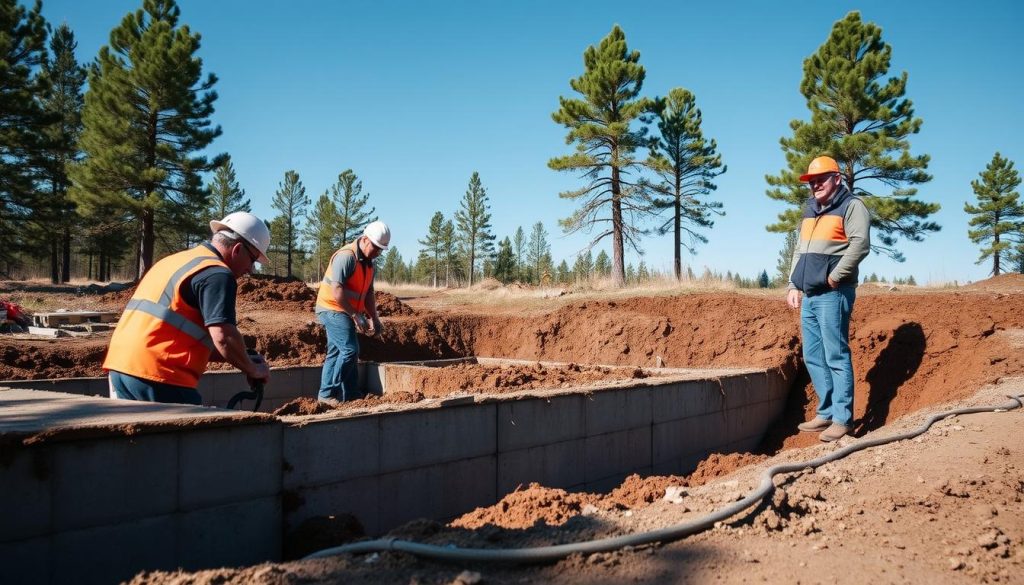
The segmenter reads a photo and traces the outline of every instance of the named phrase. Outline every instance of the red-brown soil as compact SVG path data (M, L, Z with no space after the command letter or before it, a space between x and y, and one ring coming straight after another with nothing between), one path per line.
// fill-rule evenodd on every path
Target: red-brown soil
M570 363L655 367L766 367L796 374L786 413L765 439L760 455L726 454L709 458L691 475L679 478L631 478L610 495L570 494L535 485L507 495L498 505L466 514L448 528L428 521L404 527L396 535L464 545L515 546L599 537L627 529L652 528L683 509L703 513L745 491L744 477L766 457L824 450L813 434L795 434L796 423L813 414L815 396L800 365L799 318L776 293L719 292L615 298L586 298L571 292L551 301L546 309L521 310L512 303L445 308L443 295L424 300L377 297L380 307L393 303L380 338L361 339L363 359L396 361L483 356ZM882 455L864 452L834 465L837 471L804 474L790 482L796 491L747 518L670 546L573 557L551 566L531 570L472 565L489 582L551 581L556 582L700 582L720 577L728 583L749 580L830 582L893 581L1020 581L1024 530L1024 455L1019 443L1020 411L964 419L930 441L883 448ZM932 405L969 399L984 385L1024 374L1024 276L1006 275L960 289L923 291L860 288L850 329L856 380L856 436L865 435ZM240 284L239 325L249 342L276 366L321 363L325 337L312 312L312 290L299 282L255 279ZM475 582L456 568L390 552L372 559L352 558L187 575L139 577L138 583L291 582ZM0 379L98 376L107 336L53 340L0 338ZM49 290L10 287L0 294L32 310L111 308L123 305L123 292ZM668 485L688 491L682 507L660 501ZM738 469L740 480L704 484ZM998 402L999 394L988 394L986 402Z

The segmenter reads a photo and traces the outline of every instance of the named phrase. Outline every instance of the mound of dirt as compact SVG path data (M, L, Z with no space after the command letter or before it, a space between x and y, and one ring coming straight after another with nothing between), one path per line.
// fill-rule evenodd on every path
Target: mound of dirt
M962 288L970 290L977 290L995 292L1019 292L1024 291L1024 274L1016 273L1005 273L1000 275L991 277L987 279L975 282Z
M592 507L602 499L597 495L583 493L571 493L561 489L548 488L532 482L527 488L517 490L507 495L495 505L487 508L480 508L451 522L452 527L473 529L488 525L514 529L530 528L538 524L550 526L560 526L573 517L582 513L587 505Z
M376 305L378 315L382 317L391 316L410 316L415 314L414 310L400 300L396 296L386 292L380 291L375 291L374 298Z
M613 368L598 366L583 366L572 363L565 366L544 365L540 363L491 365L472 363L460 363L450 365L409 369L394 373L402 388L422 393L428 397L444 397L454 392L499 394L534 389L547 389L577 387L618 380L644 379L649 375L639 368Z
M265 310L284 306L290 310L307 311L313 311L318 292L299 279L265 275L248 275L238 279L238 294L236 304L237 309L241 312L249 310Z

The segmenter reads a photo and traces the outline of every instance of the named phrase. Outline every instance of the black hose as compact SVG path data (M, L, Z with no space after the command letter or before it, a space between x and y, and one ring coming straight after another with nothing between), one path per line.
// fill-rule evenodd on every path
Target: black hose
M255 404L253 408L253 412L258 412L263 399L264 384L261 382L255 382L252 386L251 390L238 392L229 400L226 406L227 409L234 409L236 404L244 400L256 400Z
M772 493L775 488L773 480L775 475L814 468L842 458L854 452L889 443L913 438L924 433L937 421L955 415L1012 410L1024 406L1024 395L1007 396L1013 401L1002 405L956 409L932 415L918 430L887 437L860 441L810 461L776 465L766 470L762 475L760 486L745 498L699 519L652 531L576 543L520 549L463 549L455 547L431 545L389 538L366 541L325 549L303 557L309 559L345 554L393 551L400 551L423 557L448 561L492 561L522 563L539 563L556 561L575 553L588 554L615 550L628 546L634 547L659 542L670 542L704 531L752 506Z

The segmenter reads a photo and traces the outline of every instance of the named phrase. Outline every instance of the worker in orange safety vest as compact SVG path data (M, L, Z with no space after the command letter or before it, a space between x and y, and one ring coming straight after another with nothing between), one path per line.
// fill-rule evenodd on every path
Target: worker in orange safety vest
M210 221L212 237L194 248L173 254L155 263L141 280L124 310L110 341L103 368L109 372L111 398L171 403L202 404L201 396L196 389L209 361L226 361L239 369L252 381L268 382L270 376L269 365L257 354L250 357L238 328L235 311L238 278L252 271L257 262L269 262L266 253L270 240L270 231L263 221L248 212L235 212L218 221Z
M321 385L318 395L319 401L331 403L362 398L366 392L358 387L357 361L359 352L358 333L373 337L380 334L381 326L375 303L373 284L375 270L373 262L389 245L391 235L388 226L379 220L367 225L360 237L336 251L332 256L319 288L315 311L318 319L324 325L327 336L327 349L321 377Z

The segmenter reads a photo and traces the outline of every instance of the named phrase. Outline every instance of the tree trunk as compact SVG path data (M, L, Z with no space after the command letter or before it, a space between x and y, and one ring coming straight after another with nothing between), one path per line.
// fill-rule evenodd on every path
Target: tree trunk
M62 237L62 250L61 282L66 283L70 281L71 253L71 236L69 227L65 227Z
M136 276L136 280L140 280L152 265L153 261L155 242L154 210L149 208L143 208L141 215L141 231L142 229L138 269Z
M613 284L618 287L623 287L625 282L624 274L623 233L622 223L621 194L618 168L613 167L611 183L612 199L611 203L612 211L613 246L612 276Z

